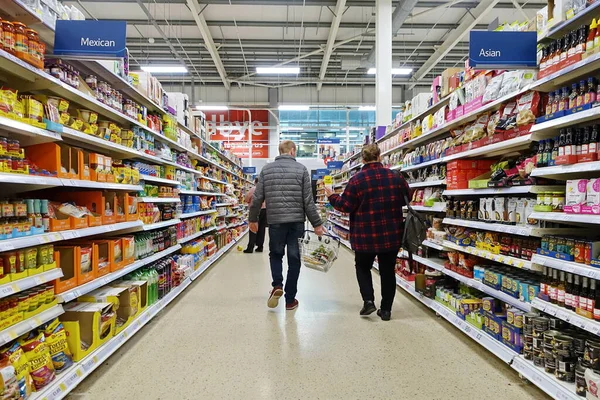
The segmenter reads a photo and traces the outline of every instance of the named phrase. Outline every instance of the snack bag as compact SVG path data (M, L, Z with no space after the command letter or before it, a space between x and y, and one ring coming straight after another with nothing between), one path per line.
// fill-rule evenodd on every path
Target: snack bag
M30 373L29 364L25 354L19 343L15 342L14 343L1 351L0 355L3 359L7 359L15 370L16 380L19 388L20 398L27 399L32 392L33 382Z
M15 369L6 358L0 361L0 399L4 400L7 399L18 400L22 398L19 389L17 382L16 376Z
M46 342L48 346L54 368L58 373L70 367L73 363L72 356L67 344L67 335L61 322L57 318L42 327Z
M55 372L48 346L45 342L44 334L40 332L40 334L30 339L24 340L21 345L26 355L29 365L30 371L36 391L42 389L55 379Z

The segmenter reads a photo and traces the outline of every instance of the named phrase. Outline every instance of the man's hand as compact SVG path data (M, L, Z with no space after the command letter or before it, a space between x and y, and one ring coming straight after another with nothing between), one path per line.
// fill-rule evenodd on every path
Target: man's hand
M331 195L336 193L333 191L334 190L328 187L325 187L324 189L327 197L331 196Z
M250 222L249 224L249 228L252 233L257 233L258 231L258 226L259 226L258 222Z
M315 233L319 236L322 236L326 234L326 232L323 226L322 225L314 228Z

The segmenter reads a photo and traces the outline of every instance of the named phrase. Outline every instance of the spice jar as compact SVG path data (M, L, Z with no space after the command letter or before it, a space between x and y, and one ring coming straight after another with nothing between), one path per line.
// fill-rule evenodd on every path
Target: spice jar
M29 49L28 38L26 32L26 25L20 22L13 22L15 38L15 52L16 56L24 60L26 60L29 53Z

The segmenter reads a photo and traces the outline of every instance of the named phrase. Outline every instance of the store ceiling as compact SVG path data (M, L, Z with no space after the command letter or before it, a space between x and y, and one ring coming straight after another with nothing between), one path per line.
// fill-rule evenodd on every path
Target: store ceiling
M374 83L374 75L367 75L368 64L366 60L375 44L375 0L156 0L152 1L132 0L81 0L71 3L82 9L88 18L128 20L128 46L133 67L141 65L186 65L189 75L162 76L160 80L169 82L194 81L198 83L232 85L249 85L275 87L302 85L357 85ZM534 19L536 11L546 4L546 0L491 0L471 1L449 0L445 1L417 1L409 16L395 35L393 42L393 67L413 67L412 77L394 77L394 85L430 85L433 74L438 74L446 68L463 65L468 51L468 33L459 41L454 40L460 23L467 24L482 14L474 25L475 29L484 29L497 18L501 23ZM302 72L296 76L258 76L254 74L256 66L271 66L294 59L288 66L299 66ZM325 68L323 61L329 36L336 40ZM336 18L336 9L342 10L338 30L331 27ZM394 7L401 2L408 4L416 0L393 0ZM447 55L439 54L448 47ZM200 15L195 20L193 10Z

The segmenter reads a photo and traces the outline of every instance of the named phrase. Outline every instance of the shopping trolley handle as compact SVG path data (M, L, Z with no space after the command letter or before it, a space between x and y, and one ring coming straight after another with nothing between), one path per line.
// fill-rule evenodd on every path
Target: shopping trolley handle
M322 236L318 236L313 230L305 230L302 237L304 239L309 239L309 235L307 234L311 233L318 237L318 240L321 241L325 240L325 243L328 244L330 243L330 239L337 241L338 245L338 247L341 243L341 242L339 238L328 234L323 234ZM326 237L325 239L323 238Z

